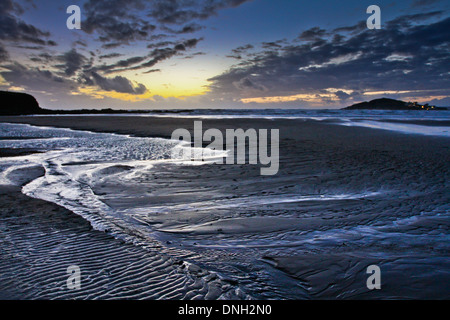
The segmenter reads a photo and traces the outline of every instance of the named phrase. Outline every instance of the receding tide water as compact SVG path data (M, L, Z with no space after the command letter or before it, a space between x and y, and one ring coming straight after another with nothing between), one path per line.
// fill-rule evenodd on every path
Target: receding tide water
M280 173L272 177L261 177L257 167L245 165L217 165L210 162L188 162L169 158L173 149L186 147L178 141L159 139L2 123L0 127L0 148L29 148L42 152L25 156L0 159L1 184L21 184L22 173L43 166L45 173L24 186L22 190L27 195L59 204L90 221L93 227L140 246L163 245L161 253L194 263L240 286L249 297L269 299L329 298L371 298L365 284L367 266L373 264L381 266L384 289L371 295L386 298L449 296L448 285L438 279L449 279L449 223L448 162L431 163L427 169L416 165L414 158L402 159L379 153L376 160L357 155L350 161L333 149L336 164L330 165L319 155L325 151L312 148L299 151L293 141L283 141L280 146ZM317 121L332 120L330 125L361 126L402 132L406 134L422 134L449 137L449 112L426 113L408 112L348 112L318 111L253 112L231 111L227 114L206 113L191 115L197 117L311 118ZM227 155L213 150L207 150L210 159ZM425 117L428 122L424 126L414 122Z

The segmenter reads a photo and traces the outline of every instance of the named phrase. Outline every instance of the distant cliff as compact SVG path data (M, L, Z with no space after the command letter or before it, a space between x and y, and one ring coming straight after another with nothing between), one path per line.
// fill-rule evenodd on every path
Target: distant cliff
M382 99L377 99L367 102L358 103L343 109L348 110L447 110L447 108L432 106L427 104L423 105L416 102L406 102L399 100L384 98L380 98Z
M40 108L38 103L36 99L32 96L28 94L2 91L0 91L0 115L27 115L44 113L44 110Z

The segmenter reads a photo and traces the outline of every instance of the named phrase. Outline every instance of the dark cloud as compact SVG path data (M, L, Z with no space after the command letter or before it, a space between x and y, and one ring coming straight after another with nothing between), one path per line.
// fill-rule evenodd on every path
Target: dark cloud
M145 68L152 67L158 63L162 61L170 58L184 51L189 48L194 48L203 38L198 39L194 38L182 42L176 45L172 48L168 48L158 49L153 50L150 55L150 60L140 66L140 68L145 67Z
M41 45L48 45L53 46L57 44L53 41L46 40L50 35L50 33L41 30L30 24L27 24L16 16L18 14L22 14L23 10L21 6L11 0L0 0L0 40L7 41L21 42L24 43L26 42Z
M240 54L245 52L249 50L254 48L254 46L250 44L248 44L243 46L237 47L238 48L232 50L233 53Z
M37 68L31 68L15 62L8 65L4 65L1 67L9 71L2 73L3 78L12 85L23 87L31 91L52 92L68 92L75 89L78 86L75 82L61 78L50 71Z
M87 46L86 42L85 42L81 40L78 40L74 42L74 45L79 45L83 47L87 47Z
M259 84L256 83L248 78L243 78L238 81L234 82L233 84L237 89L242 90L246 90L250 89L251 90L262 91L266 91L267 89L263 86Z
M163 31L164 30L170 33L177 34L183 34L194 33L204 29L204 27L196 23L191 23L178 30L173 29L168 27L163 27Z
M50 62L51 62L52 59L54 59L54 57L48 53L44 52L37 55L32 55L30 56L30 60L36 62L46 64Z
M134 56L136 57L132 57L118 61L113 64L108 65L104 65L95 67L96 70L100 70L106 73L110 73L127 70L129 67L135 65L144 61L147 57L145 56Z
M70 76L74 76L77 71L81 69L83 65L87 62L87 58L85 57L81 54L76 51L76 49L73 49L57 57L57 60L63 62L63 64L62 65L58 65L59 68L64 70L65 75Z
M82 10L83 15L82 30L91 35L101 42L101 51L85 53L88 44L83 39L74 40L72 50L62 53L47 52L45 48L55 46L58 44L49 38L51 34L23 21L19 17L25 10L13 0L0 0L0 41L13 41L19 43L22 49L40 51L27 56L34 66L40 65L41 69L32 66L28 73L23 70L25 66L21 64L10 65L7 73L12 85L22 85L18 82L28 76L36 83L40 79L50 87L48 81L71 84L65 91L76 90L82 85L97 86L103 90L134 94L140 94L148 90L143 84L135 84L123 76L107 77L108 74L131 70L146 69L145 73L157 72L161 69L151 69L158 63L176 56L183 56L190 58L204 53L199 52L188 55L188 50L196 47L201 38L177 39L180 35L198 32L204 27L197 22L215 14L222 9L238 6L249 0L203 0L199 1L181 0L148 1L144 0L88 0L84 2ZM122 58L123 54L116 52L103 52L120 47L131 45L139 41L147 41L149 51L146 55ZM0 45L0 62L7 61L8 54L4 47ZM35 4L26 0L27 9ZM42 66L50 67L50 71L43 71ZM104 58L108 63L101 62Z
M442 0L415 0L412 5L414 7L428 6L439 2Z
M300 93L319 92L328 88L338 88L342 90L334 94L341 100L354 97L348 97L347 90L358 92L366 90L444 90L450 86L450 17L436 22L439 12L432 12L400 17L386 23L384 28L377 30L360 29L360 24L346 28L331 31L315 28L303 32L300 37L304 41L287 44L276 50L259 52L249 57L222 74L212 78L211 94L217 96L241 97L256 96L254 90L268 91L273 96L295 95ZM427 24L418 24L422 21L433 17L435 22Z
M172 37L173 37L173 35L169 35L164 33L159 33L151 36L148 40L149 42L162 41L165 39Z
M138 40L146 40L155 28L157 27L139 17L137 13L146 9L146 2L142 0L129 0L125 1L117 0L90 0L84 4L84 14L86 18L82 23L82 30L90 34L97 31L99 38L102 42L127 43Z
M151 69L145 72L142 73L144 74L148 74L157 72L161 72L161 70L159 69Z
M48 70L44 70L39 68L31 68L18 63L10 63L12 64L1 66L9 71L1 74L9 84L25 88L28 93L39 95L39 101L42 107L46 108L52 106L59 108L67 108L82 107L86 104L92 103L91 97L83 95L72 95L78 91L81 83L92 86L96 84L93 77L82 74L78 81L60 77ZM101 84L100 88L107 91L115 91L133 94L140 94L146 91L145 86L138 84L135 86L127 79L121 77L110 79L97 75L96 80ZM110 99L109 102L114 102L114 99Z
M148 55L144 56L138 56L118 61L112 64L99 66L94 67L95 71L101 71L107 74L115 72L120 72L128 70L136 70L146 68L150 68L154 66L158 63L162 61L166 60L174 56L183 54L187 50L195 47L202 38L198 39L194 38L175 43L169 42L166 44L172 44L172 47L159 48L161 45L161 43L158 44L158 48L152 50ZM147 61L143 63L146 59Z
M102 47L104 49L111 49L116 48L121 46L122 44L118 42L115 42L111 43L103 44Z
M440 16L444 13L441 11L431 11L433 12L429 12L414 14L404 15L387 22L385 28L389 29L393 28L397 28L401 29L410 28L411 26L423 21L427 20L431 18L435 18Z
M48 61L53 58L52 57L50 54L46 53L42 53L38 55L40 56L39 57Z
M0 62L6 61L9 57L8 53L4 47L0 44Z
M84 32L94 35L101 43L101 50L86 52L88 45L86 41L79 39L72 43L73 49L63 53L47 52L46 48L58 45L49 38L51 34L24 22L18 16L25 11L12 0L0 0L0 41L15 41L24 49L42 52L30 52L28 58L31 65L14 63L5 67L2 74L10 85L22 86L26 88L42 88L43 92L49 92L53 89L58 89L54 92L66 93L75 92L82 86L96 86L103 90L134 94L146 93L147 89L143 84L135 83L122 76L108 77L109 74L129 70L145 69L144 73L160 72L160 69L151 69L158 63L176 56L192 57L203 53L198 52L188 55L188 50L196 47L201 38L177 39L178 35L182 35L196 32L204 28L195 21L196 13L189 18L189 14L182 13L185 17L176 21L184 21L176 26L164 25L160 22L166 18L170 20L186 7L201 12L202 19L222 8L237 6L246 1L193 1L179 0L157 1L135 0L89 0L85 2L82 10L83 16L82 27ZM149 50L146 55L120 58L125 54L105 51L132 44L137 41L147 41ZM165 16L149 19L164 3L174 5ZM0 62L7 62L9 57L7 51L0 43ZM44 89L42 84L46 84L48 88ZM102 62L103 58L107 63Z
M337 28L332 31L337 32L344 32L357 33L363 31L367 28L367 22L365 21L361 21L356 24L357 25L343 27Z
M202 52L195 52L195 53L185 56L184 55L184 59L191 59L197 56L206 55L206 53Z
M104 59L117 58L121 56L123 56L123 54L117 53L109 53L111 54L107 54L99 56L99 59Z
M315 28L312 28L303 32L299 35L299 39L301 40L308 41L314 41L319 39L327 34L326 30L322 29L318 27L313 27Z
M172 41L162 41L160 42L154 43L147 45L147 48L152 49L164 47L165 47L176 44Z
M159 25L163 30L178 34L184 34L196 32L204 28L194 21L204 19L216 14L218 10L231 7L235 7L250 0L201 0L197 1L177 0L155 0L151 1L139 0L90 0L84 4L84 9L83 13L86 18L82 23L82 29L89 34L96 32L99 36L100 41L108 43L115 43L117 42L127 44L134 41L145 40L149 40ZM173 29L166 26L171 24L184 25L181 29ZM141 17L142 13L146 13L147 20Z
M0 2L0 14L8 14L10 13L19 14L19 15L23 13L23 8L17 3L11 0L3 0L1 1Z
M277 40L279 41L271 42L263 42L262 44L262 48L271 50L276 49L282 48L282 45L285 44L285 40Z
M350 99L350 94L347 93L340 90L338 90L335 94L338 98L340 100L344 101L348 99L349 97Z
M227 55L227 57L236 59L238 60L242 59L243 54L247 53L250 50L254 48L254 46L250 44L246 44L248 45L240 46L232 50L232 54L231 55Z
M21 45L17 45L19 46L15 46L18 48L28 50L42 50L45 48L42 46L33 46Z
M110 78L105 77L99 74L92 65L92 60L79 53L75 48L61 55L53 56L47 53L43 53L31 57L32 61L47 64L52 61L58 61L63 63L54 66L60 72L54 72L37 68L31 68L18 63L3 66L8 72L1 73L5 80L10 84L47 92L64 92L67 94L71 91L77 91L80 85L97 86L101 89L107 91L114 91L122 93L136 94L136 95L145 93L148 89L142 84L138 84L134 85L129 79L121 76Z
M153 0L150 12L148 16L156 19L159 23L168 24L183 24L198 19L200 20L209 18L211 16L216 15L219 10L227 8L236 7L250 0L200 0L196 1L174 0Z
M106 78L102 76L95 72L92 72L92 77L96 85L97 85L102 89L108 91L114 91L122 93L137 94L142 94L146 92L147 88L142 84L138 84L134 87L131 81L126 78L121 76L117 76L113 78Z

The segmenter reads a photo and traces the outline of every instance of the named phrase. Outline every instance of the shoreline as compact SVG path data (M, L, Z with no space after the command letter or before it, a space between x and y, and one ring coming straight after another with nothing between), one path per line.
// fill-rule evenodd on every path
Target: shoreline
M367 128L339 126L312 120L217 119L209 120L202 119L205 128L231 129L242 128L280 128L280 149L281 171L274 181L275 186L286 187L302 183L303 193L322 192L321 188L345 188L350 193L365 189L367 185L366 177L373 176L375 185L389 183L391 188L401 189L423 179L442 208L442 193L438 187L445 186L449 168L445 161L449 154L448 141L446 137L411 135ZM412 298L426 294L433 297L449 297L450 293L442 285L450 275L450 271L443 258L444 248L421 244L414 256L409 257L407 251L397 247L394 252L388 245L375 248L381 257L362 258L366 253L350 242L346 245L339 244L334 254L313 250L305 250L305 255L275 256L269 254L260 256L261 264L279 271L312 289L302 294L297 293L290 298L346 299L359 298ZM48 117L33 118L17 117L0 118L0 122L26 123L33 125L122 134L144 137L170 138L171 132L177 128L193 129L194 119L167 118L89 117L64 118ZM407 267L422 271L424 267L442 275L433 281L435 274L425 273L425 279L415 281L412 288L400 289L391 288L389 292L370 293L359 290L340 296L338 291L319 290L329 281L342 276L350 266L359 272L358 282L365 276L364 269L366 263L381 263L387 271L385 278L408 286L408 278L414 275ZM55 211L57 215L76 215L51 203L41 204L39 200L26 197L17 190L3 191L9 200L4 202L0 209L10 215L0 217L4 228L8 229L8 222L17 214L24 225L16 230L21 237L31 227L34 235L44 228L59 225L59 217L45 217L46 213ZM346 221L345 212L352 207L362 212L374 210L386 211L388 221L391 208L403 215L415 217L417 210L433 210L433 200L424 194L418 203L403 203L401 199L346 201L331 207L307 204L299 208L300 212L311 210L333 214L325 220L311 220L312 226L318 225L320 230L336 219ZM59 252L68 249L83 252L98 252L95 246L108 248L113 257L122 257L115 267L125 273L124 266L119 264L129 260L137 261L149 253L142 248L126 244L103 232L75 227L68 229L77 236L73 240L84 236L86 240L65 248L68 240L57 242L51 251L36 251L35 259L42 260L55 250ZM233 194L235 188L240 186L233 181L241 176L253 178L254 170L249 166L225 166L220 168L220 181L210 181L210 177L217 174L218 167L206 166L199 173L193 167L184 172L187 185L198 189L214 187L225 194ZM220 281L221 289L217 291L217 283L208 283L208 262L203 261L202 269L192 268L204 275L193 282L204 281L206 287L211 287L216 289L173 289L166 297L177 299L181 297L191 299L195 297L194 292L200 292L197 298L218 298L224 291L226 297L246 297L235 293L236 288ZM26 270L26 266L32 264L26 257L39 243L48 241L44 233L41 238L23 240L16 238L20 248L27 249L16 254L25 258L17 263L18 270ZM426 237L433 237L435 231L429 221L398 229L407 236L419 233ZM271 192L265 184L269 179L244 188L244 195L254 194L263 196ZM161 183L172 184L181 183L173 173L155 171L155 187ZM95 267L92 272L98 275L99 283L126 281L116 272L116 281L103 274L104 270L109 270L109 266ZM170 263L172 269L163 273L177 274L173 281L178 283L190 278L176 268L177 263ZM94 297L107 299L116 297L92 291L75 297L79 299ZM130 279L137 291L146 286L136 281L141 278L141 274L137 271ZM61 268L57 287L64 287L66 273ZM38 206L42 207L42 212L24 217L24 211L31 211ZM436 223L444 228L438 232L448 232L448 222L438 219ZM373 217L365 218L350 215L350 221L377 219L378 212ZM45 298L55 298L55 287L41 295ZM87 221L78 216L72 223L86 226ZM153 295L145 295L145 298L167 298L162 294L155 291ZM56 228L53 232L65 237L65 228ZM50 279L32 272L38 279L48 284ZM237 254L239 250L224 249L222 254ZM342 283L354 286L352 278L343 278ZM327 264L337 265L322 275L318 270L327 270ZM313 172L313 176L303 181L297 179ZM54 256L50 254L52 263L61 265ZM0 273L7 265L7 261L0 263ZM424 258L423 252L430 252L430 259ZM175 243L168 248L176 254ZM33 299L40 296L35 292L29 296ZM193 238L200 230L194 228L192 234ZM65 261L70 257L62 254L61 259ZM191 249L206 251L194 245ZM102 259L109 260L107 251ZM138 298L144 296L126 293ZM14 284L11 288L25 286ZM290 208L288 203L282 210ZM237 208L238 212L246 208ZM192 236L188 232L186 239ZM143 271L152 274L151 270ZM163 196L159 201L165 201Z
M0 192L3 201L0 206L0 237L2 244L0 251L0 300L33 300L106 299L149 299L188 300L192 299L213 300L220 298L235 299L243 299L247 297L238 288L214 274L190 264L158 252L157 248L143 248L115 238L110 234L93 229L90 223L80 216L56 204L24 195L19 187L0 185ZM67 268L72 265L81 267L81 290L71 290L67 288L66 283L68 277ZM130 285L132 278L141 280L137 283Z
M185 128L193 132L193 121L202 121L205 130L209 128L216 128L220 130L241 128L245 130L249 128L262 129L274 129L282 127L284 131L284 137L296 139L303 137L311 138L315 137L322 138L324 131L336 134L335 138L342 140L361 135L368 137L387 137L391 135L402 135L406 136L410 134L381 129L374 129L356 126L347 126L336 124L331 118L322 121L300 118L296 119L274 118L269 119L265 118L202 118L202 116L178 117L150 117L144 117L131 115L123 116L116 115L56 116L33 117L25 116L0 116L0 123L18 123L38 126L87 131L99 133L114 133L141 137L170 138L173 131L179 128ZM409 120L400 122L410 124L431 124L429 119L422 120ZM398 123L398 120L383 120L387 122ZM421 138L423 135L417 134L415 138ZM430 136L436 138L442 138L439 136ZM311 132L312 128L316 132Z

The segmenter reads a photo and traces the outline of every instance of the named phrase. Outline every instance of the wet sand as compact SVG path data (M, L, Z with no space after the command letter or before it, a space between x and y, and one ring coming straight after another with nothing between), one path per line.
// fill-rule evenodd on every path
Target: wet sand
M275 194L311 194L337 190L349 193L387 191L387 196L380 199L349 200L324 203L298 201L279 205L263 205L258 208L236 207L228 219L218 220L216 224L203 225L197 216L177 217L186 220L187 227L172 229L168 220L154 221L155 225L161 225L159 242L168 239L163 261L157 252L158 242L150 250L124 243L105 233L93 230L85 220L56 205L21 195L19 187L2 187L1 212L2 238L0 272L1 293L4 298L175 298L209 298L246 297L235 293L242 284L248 294L257 298L295 299L408 298L449 298L450 266L448 244L437 241L448 235L450 226L447 216L449 206L450 146L447 138L404 134L358 127L345 127L309 120L203 119L203 128L280 129L280 173L273 177L261 177L256 166L203 166L199 172L194 166L176 172L163 166L155 174L155 188L163 195L188 190L204 190L206 198L209 190L228 195L229 200L257 195L262 198ZM112 132L140 136L169 138L176 128L192 129L194 119L102 116L72 116L68 117L1 117L0 122L20 123L103 132ZM294 232L300 236L308 230L329 231L335 228L346 230L338 242L321 240L314 244L291 244L296 250L267 250L263 248L219 248L211 255L211 248L198 247L199 240L212 241L216 238L239 235L250 240L257 233L258 241L266 243L282 234ZM243 271L242 280L237 282L215 281L213 276L192 277L191 273L177 267L176 261L197 261L201 267L198 272L208 274L213 260L220 263L215 270L225 275L227 268L242 268L242 260L253 267ZM64 291L65 267L69 264L82 264L88 273L86 289L78 293ZM382 290L370 291L365 287L366 269L369 264L378 264L383 270ZM359 227L373 226L382 225L382 233L367 241L355 231ZM411 223L395 223L398 219L416 218L423 213L426 217ZM298 226L283 214L294 211ZM161 196L153 198L163 204L174 199ZM400 233L399 242L393 242L386 236ZM280 289L280 283L292 286L291 291Z
M1 201L0 210L0 300L33 299L186 299L241 299L247 296L239 294L235 285L221 280L214 274L195 266L162 254L155 248L144 248L123 242L104 232L93 230L87 221L71 212L52 203L30 198L22 194L19 187L11 186L0 186ZM67 288L66 281L68 277L67 268L73 264L81 268L81 290L71 290Z

